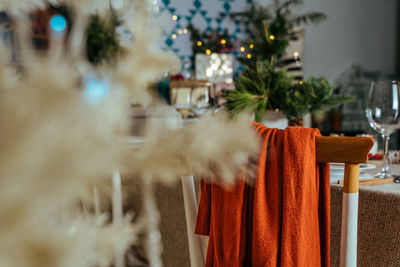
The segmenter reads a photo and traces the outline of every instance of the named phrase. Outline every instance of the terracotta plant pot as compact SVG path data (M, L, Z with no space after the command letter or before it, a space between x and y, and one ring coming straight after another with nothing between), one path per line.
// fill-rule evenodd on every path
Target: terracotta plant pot
M290 125L288 126L297 127L302 127L303 129L304 125L304 119L300 117L301 118L296 118L292 120L289 120L288 124Z
M343 115L341 114L330 114L329 117L331 129L333 132L340 131L342 127Z

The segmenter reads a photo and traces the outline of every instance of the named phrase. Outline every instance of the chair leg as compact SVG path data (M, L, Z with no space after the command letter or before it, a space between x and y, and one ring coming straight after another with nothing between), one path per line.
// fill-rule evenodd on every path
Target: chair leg
M188 238L190 259L191 267L201 267L205 266L205 258L203 253L202 242L201 237L194 234L194 229L196 220L197 212L197 205L195 189L193 176L184 176L181 177L183 192L184 204Z
M346 164L345 166L344 185L343 189L342 212L341 242L340 247L340 267L357 267L357 233L358 211L359 183L359 164Z

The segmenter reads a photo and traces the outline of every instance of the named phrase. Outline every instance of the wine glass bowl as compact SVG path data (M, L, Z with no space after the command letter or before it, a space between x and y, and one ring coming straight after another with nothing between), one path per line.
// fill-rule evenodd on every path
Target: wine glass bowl
M400 129L400 93L399 91L400 87L398 81L379 81L377 82L372 82L369 90L366 110L365 110L367 119L372 129L373 129L381 135L384 141L384 166L376 176L380 178L388 178L393 176L389 171L388 144L390 135Z

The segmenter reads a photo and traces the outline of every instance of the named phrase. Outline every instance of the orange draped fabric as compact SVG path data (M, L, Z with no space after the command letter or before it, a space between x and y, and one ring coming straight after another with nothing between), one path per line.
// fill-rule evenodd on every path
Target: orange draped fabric
M198 215L195 230L196 234L209 235L206 266L222 267L257 266L297 266L306 267L329 266L330 208L329 164L316 164L315 137L320 135L319 130L292 127L282 130L268 128L258 123L253 124L262 141L262 147L258 160L258 175L254 185L250 185L245 182L245 174L241 175L241 180L232 188L228 190L216 185L201 181L201 192Z

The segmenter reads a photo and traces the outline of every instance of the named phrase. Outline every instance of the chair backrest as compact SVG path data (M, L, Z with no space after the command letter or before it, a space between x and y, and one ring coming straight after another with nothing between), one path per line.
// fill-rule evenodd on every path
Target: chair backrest
M321 136L316 138L316 144L317 162L326 162L349 163L355 164L362 163L366 163L368 158L368 154L374 143L374 139L367 137L327 137Z
M317 137L316 142L316 152L317 162L330 162L345 163L345 170L343 194L342 217L341 242L340 261L340 266L353 267L357 265L357 227L358 203L359 164L367 162L368 153L373 145L373 139L366 137ZM188 236L191 267L201 267L205 265L205 254L202 241L199 236L194 234L195 219L197 214L197 204L193 176L182 178L182 182L184 197Z
M342 209L341 245L340 243L340 266L353 267L357 266L357 230L358 208L359 176L359 169L360 163L366 163L368 158L368 154L374 143L373 138L363 137L318 137L316 140L316 152L317 162L328 162L345 163Z

